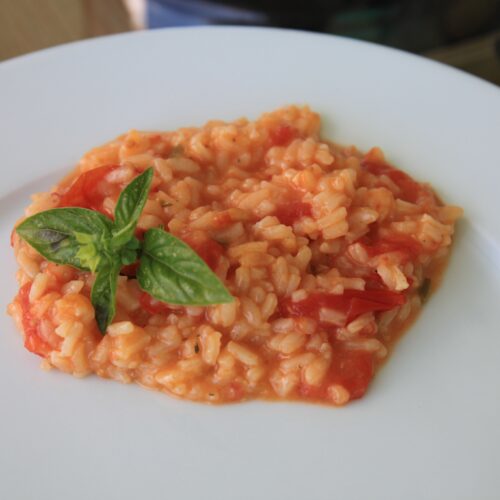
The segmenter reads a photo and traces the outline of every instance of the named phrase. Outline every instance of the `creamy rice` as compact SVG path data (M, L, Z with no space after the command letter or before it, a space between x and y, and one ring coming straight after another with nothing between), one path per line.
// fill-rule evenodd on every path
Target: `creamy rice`
M116 316L104 337L99 333L89 298L93 275L47 262L13 232L12 242L19 265L20 291L9 308L25 338L25 347L43 357L43 364L80 377L93 373L125 383L132 382L182 398L215 403L261 398L310 400L342 405L363 395L374 373L389 353L397 337L414 319L430 286L435 286L449 250L455 222L462 212L458 207L443 205L428 185L419 183L389 165L377 147L364 154L353 147L343 147L320 139L320 117L306 107L289 107L262 116L254 123L243 118L232 123L213 121L200 128L184 128L173 132L149 133L133 131L86 154L73 173L50 191L34 195L26 215L59 206L86 206L112 217L119 193L132 179L151 165L155 173L150 196L138 225L138 235L160 225L192 246L216 273L236 299L233 303L206 307L177 307L156 301L138 287L133 265L123 270L118 283Z

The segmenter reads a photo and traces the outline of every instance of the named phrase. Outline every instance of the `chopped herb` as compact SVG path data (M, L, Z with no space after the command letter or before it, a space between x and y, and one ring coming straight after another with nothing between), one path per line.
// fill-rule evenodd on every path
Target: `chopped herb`
M420 286L418 290L418 292L423 302L427 299L431 288L431 281L429 278L425 278Z
M184 150L183 146L179 145L175 146L174 146L171 151L169 157L173 157L173 158L181 156L184 154Z
M219 245L224 248L227 248L228 246L228 242L220 238L213 238L213 242L214 241Z
M96 211L73 207L51 209L34 215L24 220L16 229L17 234L34 248L48 261L95 273L96 277L91 293L91 299L99 329L104 335L115 314L117 278L123 266L138 262L137 280L142 289L158 300L180 305L202 306L230 302L234 300L219 279L191 247L160 228L149 229L144 235L144 242L139 241L134 235L138 220L147 200L153 176L153 169L149 168L131 182L122 192L118 200L113 221ZM196 343L194 352L199 352L199 347Z

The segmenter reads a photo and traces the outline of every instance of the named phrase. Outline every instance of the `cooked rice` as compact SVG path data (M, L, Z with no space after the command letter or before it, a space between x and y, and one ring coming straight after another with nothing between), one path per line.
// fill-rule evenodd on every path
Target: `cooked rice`
M210 122L203 127L160 133L131 132L86 154L73 173L49 192L35 195L25 215L56 207L78 174L106 165L117 165L105 178L101 210L111 217L121 189L145 168L154 166L154 184L137 228L142 231L161 225L193 246L207 261L236 298L235 303L204 307L167 306L145 298L134 277L120 276L118 283L116 317L104 337L98 331L89 298L93 275L47 262L14 233L13 245L20 268L17 276L22 289L8 309L24 333L26 346L44 358L44 364L80 377L92 373L126 383L133 382L183 398L216 403L256 398L305 399L341 405L363 394L375 368L381 364L402 331L406 329L421 308L420 292L425 279L435 280L450 246L455 222L462 210L442 204L427 185L405 182L387 170L382 152L376 147L365 155L353 147L344 147L320 140L320 117L306 107L289 107L262 116L255 123L242 118L232 123ZM368 311L350 318L347 311L324 305L316 312L289 312L321 294L337 297L369 290L383 290L404 295L406 302L383 312ZM205 242L212 242L213 255L203 255Z

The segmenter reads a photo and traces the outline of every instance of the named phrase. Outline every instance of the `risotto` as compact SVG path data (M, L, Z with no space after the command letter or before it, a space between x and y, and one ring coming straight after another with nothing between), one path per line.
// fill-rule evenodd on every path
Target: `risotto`
M160 227L187 243L211 268L235 300L208 306L179 306L156 300L139 286L135 262L121 268L116 287L116 312L104 335L99 331L90 296L95 274L47 261L13 230L12 243L19 265L19 292L8 309L24 336L24 347L43 358L42 365L81 377L92 373L126 383L132 382L185 399L214 403L224 403L257 398L312 401L341 405L363 396L378 367L384 362L398 337L416 317L429 292L437 283L452 241L454 225L462 210L442 203L429 186L416 181L387 162L378 147L364 154L353 147L345 147L320 139L320 117L306 107L291 106L261 116L256 122L241 119L231 123L212 121L200 128L184 128L170 132L130 132L86 154L73 172L50 191L34 195L26 217L54 207L85 207L113 219L121 191L150 166L154 171L151 187L135 233L139 241L149 229Z

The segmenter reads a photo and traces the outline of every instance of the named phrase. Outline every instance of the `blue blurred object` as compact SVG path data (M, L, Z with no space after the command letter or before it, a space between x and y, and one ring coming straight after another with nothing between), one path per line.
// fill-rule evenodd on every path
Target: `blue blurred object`
M266 15L258 12L242 8L196 0L147 0L147 23L149 28L219 24L231 24L266 25L268 20Z
M422 52L492 32L498 32L500 25L500 0L398 0L171 0L147 0L147 27L152 28L218 24L269 26L332 33L354 38L366 40L416 52Z

